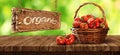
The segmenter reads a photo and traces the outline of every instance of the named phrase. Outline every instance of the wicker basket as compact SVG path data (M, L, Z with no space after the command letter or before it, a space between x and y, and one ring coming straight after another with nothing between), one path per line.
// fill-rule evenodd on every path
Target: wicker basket
M109 28L103 28L89 29L91 28L86 29L76 28L72 28L72 32L77 38L79 42L79 43L88 44L88 43L91 44L96 44L103 43L105 39L105 38L107 35ZM84 6L85 5L86 5L90 4L95 6L99 8L102 13L102 15L105 20L106 23L106 18L103 10L100 6L94 3L85 3L81 5L80 5L78 9L77 9L74 17L75 19L80 8Z

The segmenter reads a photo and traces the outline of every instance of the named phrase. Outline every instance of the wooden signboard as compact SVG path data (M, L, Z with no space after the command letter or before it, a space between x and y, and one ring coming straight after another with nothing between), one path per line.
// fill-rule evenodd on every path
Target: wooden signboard
M23 8L13 8L12 11L12 16L13 14L12 19L12 28L14 32L19 32L30 31L43 30L47 30L52 29L50 30L55 29L59 29L60 27L60 13L56 12L43 11L39 10L35 10Z

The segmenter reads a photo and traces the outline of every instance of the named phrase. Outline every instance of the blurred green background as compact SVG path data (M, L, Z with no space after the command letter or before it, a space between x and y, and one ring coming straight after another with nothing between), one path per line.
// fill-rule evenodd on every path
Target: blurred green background
M14 7L19 7L32 9L37 10L42 10L53 11L55 10L54 5L55 4L54 1L56 0L19 0L21 1L17 0L0 0L0 35L62 35L66 34L71 33L71 30L70 30L72 27L73 19L76 9L82 4L86 2L93 2L99 5L104 9L108 24L110 28L110 29L108 34L111 35L119 35L120 33L120 0L58 0L57 3L57 12L60 12L61 14L61 28L58 30L52 30L36 31L28 32L16 33L12 33L11 28L11 22L12 16L11 9ZM102 15L101 11L96 7L92 5L88 5L83 7L82 7L78 14L80 16L87 14L92 14L98 17L103 17L100 15Z

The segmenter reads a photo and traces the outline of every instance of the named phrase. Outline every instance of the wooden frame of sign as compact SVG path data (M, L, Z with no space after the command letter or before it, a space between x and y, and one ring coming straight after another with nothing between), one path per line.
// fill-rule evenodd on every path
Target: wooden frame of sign
M60 13L56 12L44 11L39 10L35 10L23 8L13 8L12 11L12 30L15 32L20 32L31 31L44 30L48 30L59 29L60 27Z

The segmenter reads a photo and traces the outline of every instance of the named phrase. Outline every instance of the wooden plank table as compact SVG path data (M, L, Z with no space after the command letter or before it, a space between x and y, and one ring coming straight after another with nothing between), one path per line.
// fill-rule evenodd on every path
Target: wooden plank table
M56 36L0 36L0 55L120 55L120 37L119 35L117 36L108 36L105 41L105 43L97 44L83 44L75 43L71 45L57 45L55 40Z

